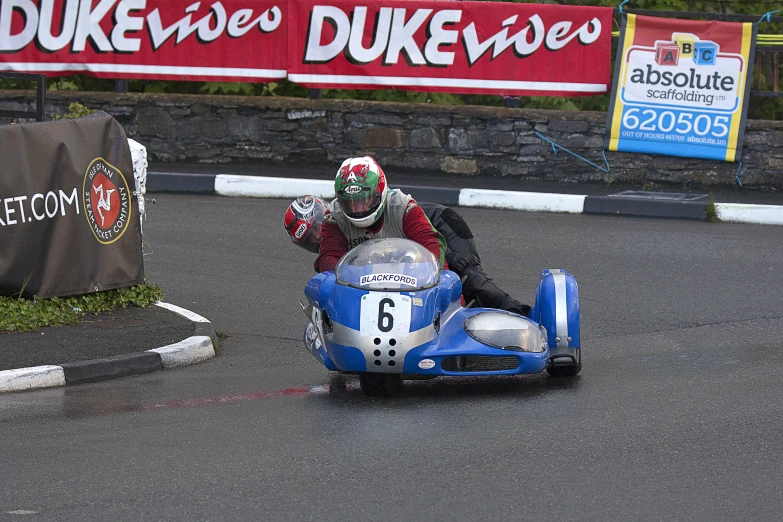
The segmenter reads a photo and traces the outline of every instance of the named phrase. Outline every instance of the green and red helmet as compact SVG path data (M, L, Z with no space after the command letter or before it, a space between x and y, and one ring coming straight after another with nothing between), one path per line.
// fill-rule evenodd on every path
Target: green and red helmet
M347 218L357 227L364 228L372 226L382 215L386 207L388 188L383 170L371 156L347 158L342 164L335 177L335 194L341 209Z

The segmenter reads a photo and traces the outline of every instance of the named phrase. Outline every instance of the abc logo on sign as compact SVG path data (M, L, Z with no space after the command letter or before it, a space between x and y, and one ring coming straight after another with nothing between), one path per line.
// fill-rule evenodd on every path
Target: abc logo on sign
M679 64L680 47L673 43L656 42L656 55L655 59L657 64L664 66L675 66Z
M687 33L673 33L672 38L673 42L678 46L680 56L683 58L692 58L694 49L694 43L700 39L695 35Z
M713 65L716 63L719 50L718 44L707 41L699 41L694 44L693 59L697 65Z
M715 65L717 61L717 57L719 50L719 45L713 41L700 40L698 36L688 33L673 33L672 37L672 41L657 41L655 46L656 50L655 56L655 60L658 65L665 66L674 66L678 65L680 58L692 58L693 62L698 65Z

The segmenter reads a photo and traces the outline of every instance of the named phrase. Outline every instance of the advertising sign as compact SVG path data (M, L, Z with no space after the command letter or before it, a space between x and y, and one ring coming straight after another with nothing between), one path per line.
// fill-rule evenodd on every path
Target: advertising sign
M286 77L286 0L221 0L217 1L163 0L0 0L0 71L42 73L48 76L82 73L105 78L182 80L187 81L243 81L262 82Z
M288 64L290 81L312 87L378 89L395 88L425 91L526 95L594 95L609 92L612 8L491 2L440 2L377 0L291 0L289 4L289 24Z
M117 121L104 112L90 117L52 122L0 126L0 229L0 295L17 295L45 297L82 294L138 284L144 279L140 222L136 197L133 192L134 182L130 150L124 131Z
M645 153L734 161L740 159L755 46L756 24L709 21L677 20L629 14L625 18L618 47L615 77L607 126L607 149L614 151Z

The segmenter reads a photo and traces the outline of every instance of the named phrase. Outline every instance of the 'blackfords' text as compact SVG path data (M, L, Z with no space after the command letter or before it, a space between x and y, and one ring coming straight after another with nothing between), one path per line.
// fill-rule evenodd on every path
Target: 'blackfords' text
M415 287L418 285L417 278L400 274L390 274L386 273L384 274L374 274L361 276L360 283L362 286L379 283L398 283L404 285Z

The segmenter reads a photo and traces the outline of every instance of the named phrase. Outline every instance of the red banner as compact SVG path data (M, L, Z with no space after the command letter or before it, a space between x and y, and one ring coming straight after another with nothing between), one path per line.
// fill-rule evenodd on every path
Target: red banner
M167 0L0 0L0 71L31 72L55 76L80 72L100 77L159 79L194 81L230 81L263 82L286 77L287 0L221 0L217 1Z
M612 8L485 2L394 1L236 0L0 0L0 70L43 73L52 76L81 72L99 77L208 81L212 80L262 82L286 77L305 86L372 89L393 88L447 92L530 95L594 95L609 91Z
M439 2L379 0L289 0L288 76L291 81L311 87L376 89L389 88L428 91L521 95L594 95L608 92L610 84L611 27L613 12L612 8L485 2Z

